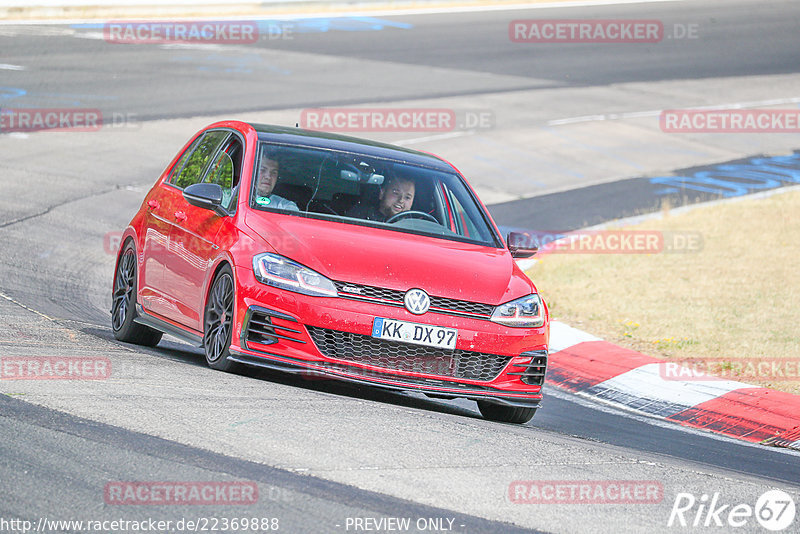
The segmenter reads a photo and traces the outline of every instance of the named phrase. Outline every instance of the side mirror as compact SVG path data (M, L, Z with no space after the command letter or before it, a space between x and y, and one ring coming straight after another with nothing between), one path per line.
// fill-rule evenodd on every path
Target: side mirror
M213 211L221 216L227 215L221 206L223 198L223 193L222 188L219 184L211 183L197 183L186 187L183 191L183 196L188 203L194 206Z
M526 241L530 239L526 234L512 231L507 234L507 246L513 258L518 259L530 258L536 254L538 250L538 246L527 246Z

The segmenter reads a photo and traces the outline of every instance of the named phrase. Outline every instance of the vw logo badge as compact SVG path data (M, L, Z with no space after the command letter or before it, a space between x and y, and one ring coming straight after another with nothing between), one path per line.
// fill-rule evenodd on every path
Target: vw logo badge
M421 315L427 312L430 306L430 299L427 293L421 289L414 288L409 290L405 293L404 300L405 308L414 315Z

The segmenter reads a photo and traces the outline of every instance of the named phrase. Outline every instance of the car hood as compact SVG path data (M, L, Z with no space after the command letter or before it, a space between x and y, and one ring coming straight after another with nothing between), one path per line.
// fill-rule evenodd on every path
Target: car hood
M300 263L336 281L374 286L404 291L414 287L423 289L431 295L494 305L500 304L535 291L533 284L519 269L507 250L359 225L288 215L268 213L249 213L245 224L268 243L277 253Z

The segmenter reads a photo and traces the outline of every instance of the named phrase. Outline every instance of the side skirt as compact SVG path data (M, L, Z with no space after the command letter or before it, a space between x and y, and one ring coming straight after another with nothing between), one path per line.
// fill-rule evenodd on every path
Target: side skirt
M137 316L133 321L137 323L160 331L178 338L188 343L198 347L203 347L203 336L193 331L174 325L171 323L147 313L141 305L137 303L136 308Z

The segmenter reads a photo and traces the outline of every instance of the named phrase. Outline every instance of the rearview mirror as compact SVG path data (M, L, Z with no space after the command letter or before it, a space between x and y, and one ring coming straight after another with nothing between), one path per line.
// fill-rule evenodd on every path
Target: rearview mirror
M376 173L363 173L359 171L345 170L340 170L340 179L349 181L377 185L382 185L384 181L384 176Z
M538 247L534 245L528 245L529 238L526 234L512 231L507 234L507 246L513 258L518 259L530 258L538 252Z
M221 216L227 215L221 206L223 195L222 187L218 184L212 183L197 183L186 187L183 191L183 196L188 203L194 206L213 211Z

